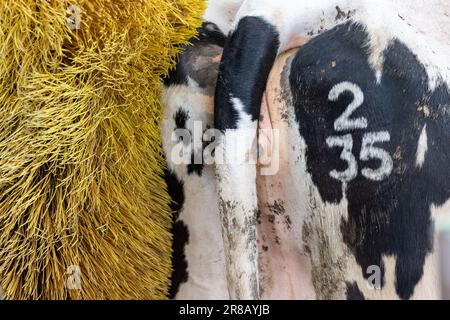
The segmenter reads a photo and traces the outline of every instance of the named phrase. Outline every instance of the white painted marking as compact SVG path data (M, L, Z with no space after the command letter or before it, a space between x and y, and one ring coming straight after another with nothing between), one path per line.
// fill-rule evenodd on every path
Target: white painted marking
M356 178L358 173L358 165L356 160L352 152L353 144L353 137L349 134L341 137L336 136L327 138L326 142L329 148L339 147L343 148L340 158L348 163L348 167L345 171L341 172L334 170L330 172L330 176L337 180L344 182L348 182Z
M364 101L364 95L360 87L354 83L348 82L341 82L333 87L330 92L328 98L331 101L337 101L341 95L345 92L350 92L354 95L354 99L341 116L334 122L334 127L337 132L349 130L364 129L368 128L368 121L366 117L361 117L354 119L350 119L351 115L360 107L361 107Z
M368 168L362 169L362 175L370 180L381 181L387 178L391 173L393 169L393 162L392 158L388 152L380 148L374 147L374 143L385 142L389 142L391 138L390 133L386 131L380 132L366 133L363 138L360 156L360 160L365 161L372 159L377 159L381 160L381 165L379 169L375 170ZM337 101L343 92L351 92L354 97L352 103L348 106L344 112L334 123L334 128L337 132L350 130L365 129L368 127L368 121L366 117L361 117L354 119L349 118L364 102L364 95L360 87L353 83L345 81L335 85L331 90L328 97L329 101ZM340 147L344 148L340 158L349 164L347 171L339 172L335 170L330 172L330 176L345 183L350 181L356 178L358 174L358 164L352 152L353 144L353 138L351 134L339 137L328 137L327 142L329 148Z
M421 168L422 168L425 161L425 157L428 150L428 143L427 128L426 124L422 130L418 143L418 146L416 154L416 167Z
M362 175L368 179L376 181L381 181L389 177L392 172L393 168L393 162L392 158L388 152L380 148L374 147L374 143L385 142L389 142L391 138L390 133L386 131L381 131L383 132L366 133L363 138L361 151L360 155L360 159L364 161L368 161L371 159L377 159L381 160L381 164L379 168L375 170L368 168L362 169Z

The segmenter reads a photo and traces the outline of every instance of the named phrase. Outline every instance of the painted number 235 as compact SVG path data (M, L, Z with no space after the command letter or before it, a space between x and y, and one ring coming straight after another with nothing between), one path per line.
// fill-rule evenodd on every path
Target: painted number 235
M359 159L363 161L368 161L372 159L376 159L382 161L379 169L363 168L360 173L367 179L375 181L381 181L385 179L392 173L393 167L393 160L389 153L383 149L374 146L376 144L390 142L391 137L388 131L375 132L365 133L362 140L362 144ZM364 95L360 87L353 83L349 82L342 82L333 87L330 92L328 99L331 101L337 101L340 95L345 92L351 92L354 97L353 102L348 106L344 112L334 123L334 128L336 132L352 130L363 130L368 128L368 121L366 117L351 118L351 115L364 103ZM343 149L340 158L348 163L348 168L344 171L340 171L334 170L329 173L331 177L343 182L350 182L358 176L358 162L353 152L353 137L350 133L342 136L332 136L327 138L326 142L329 148L334 148L339 147Z

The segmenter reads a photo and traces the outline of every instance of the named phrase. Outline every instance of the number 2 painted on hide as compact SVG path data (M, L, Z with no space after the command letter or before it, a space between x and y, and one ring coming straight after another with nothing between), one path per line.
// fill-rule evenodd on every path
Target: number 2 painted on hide
M393 160L389 153L383 149L374 147L375 143L390 142L391 137L389 131L376 132L366 133L363 137L359 159L363 161L368 161L372 159L377 159L381 161L381 165L378 169L362 168L361 173L365 178L375 181L381 181L385 179L392 173L393 167ZM364 103L364 95L360 87L353 83L349 82L342 82L333 87L330 92L328 99L331 101L337 101L343 92L349 92L353 94L354 98L352 102L346 109L342 115L334 122L334 129L338 132L349 130L367 129L368 125L368 121L366 117L351 118L351 115ZM358 162L353 153L353 137L350 133L343 136L334 136L326 138L326 142L329 148L334 148L339 147L343 148L340 158L348 163L348 167L345 171L341 171L334 170L330 172L330 176L335 179L345 183L352 181L358 176Z
M360 107L361 107L364 101L364 95L360 87L355 84L348 82L342 82L332 88L329 94L328 100L333 101L337 101L341 94L348 91L352 93L354 97L353 102L348 106L344 112L334 123L334 129L338 132L347 130L362 129L366 129L368 126L368 122L367 118L363 117L352 119L350 118L352 114Z

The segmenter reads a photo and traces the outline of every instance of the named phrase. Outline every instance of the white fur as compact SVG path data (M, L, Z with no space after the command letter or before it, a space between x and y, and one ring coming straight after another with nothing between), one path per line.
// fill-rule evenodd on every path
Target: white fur
M225 14L210 15L209 12L219 12L225 8L233 8L222 12L234 12L239 1L235 0L222 1L214 0L211 4L206 16L212 20L217 19L219 25L225 25L224 16L231 25L222 27L223 30L234 30L240 19L246 16L259 16L275 26L279 32L281 45L280 52L290 49L289 45L293 37L316 35L330 29L338 24L348 21L345 17L337 20L337 6L345 13L352 12L351 19L366 27L370 37L368 45L370 54L370 62L380 82L384 60L383 52L394 39L398 39L408 47L418 58L425 67L429 78L429 90L433 90L441 83L446 83L450 88L450 32L446 26L450 25L450 4L442 0L413 0L409 1L399 0L318 0L314 1L288 0L247 0L243 2L234 20ZM220 1L220 6L215 2Z
M236 15L244 0L209 0L207 8L204 14L204 19L210 22L214 22L226 36L229 32L232 24L235 20Z
M441 231L446 230L448 231L448 226L450 226L450 199L449 199L441 206L432 206L431 210L433 218L436 222L437 229Z

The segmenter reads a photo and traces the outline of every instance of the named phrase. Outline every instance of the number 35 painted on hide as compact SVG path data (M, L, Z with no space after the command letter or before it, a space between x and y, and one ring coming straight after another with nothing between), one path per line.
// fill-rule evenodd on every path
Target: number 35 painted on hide
M382 131L380 132L372 132L364 134L359 159L363 161L368 161L372 159L377 159L381 161L381 165L378 169L362 168L361 173L365 178L375 181L381 181L387 178L392 173L393 167L393 160L389 153L383 149L373 146L377 143L390 142L391 137L389 131ZM364 103L364 95L360 87L353 83L349 82L342 82L333 87L330 92L328 97L330 101L337 101L341 94L347 91L353 93L354 99L341 116L334 122L334 128L337 132L349 130L367 129L368 125L368 119L363 117L351 119L351 115ZM340 158L348 163L348 168L344 171L340 171L334 170L330 172L330 176L335 179L345 183L352 181L358 176L358 162L353 153L353 136L350 134L342 136L334 136L326 138L326 142L329 148L334 148L339 147L343 148Z

